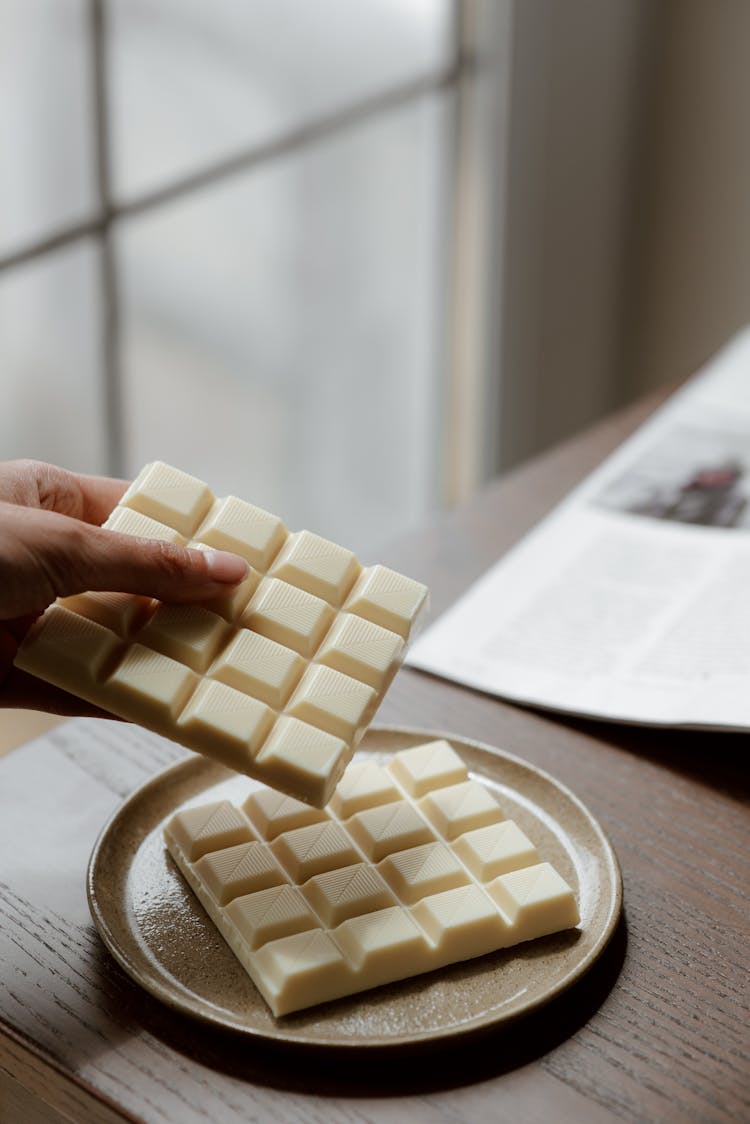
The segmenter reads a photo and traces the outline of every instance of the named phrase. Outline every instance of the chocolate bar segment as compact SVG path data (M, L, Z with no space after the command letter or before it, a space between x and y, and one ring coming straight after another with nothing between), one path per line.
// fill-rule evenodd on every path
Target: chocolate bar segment
M446 749L450 749L450 776L455 774L457 756L446 741L435 759L435 743L396 753L386 768L371 760L352 762L343 777L341 798L319 811L258 785L239 810L224 802L178 812L165 827L166 845L195 894L277 1016L429 971L578 925L579 919L574 892L552 865L540 859L531 840L503 813L493 794L474 779L446 787ZM440 808L459 809L459 816L444 814L430 823L422 816L421 803L447 793ZM421 770L418 798L394 778L414 778L414 763L433 760L435 767ZM487 806L496 808L499 822L472 828ZM366 807L370 800L394 791L396 799ZM348 814L359 799L365 802L352 816Z
M405 656L405 643L426 601L427 587L381 566L363 568L353 552L308 531L288 532L281 518L235 496L216 498L204 481L160 461L144 466L104 525L110 530L204 550L234 551L250 563L247 577L235 587L202 605L161 604L149 598L114 592L87 592L58 601L31 629L15 657L17 666L116 715L138 723L315 806L326 804Z

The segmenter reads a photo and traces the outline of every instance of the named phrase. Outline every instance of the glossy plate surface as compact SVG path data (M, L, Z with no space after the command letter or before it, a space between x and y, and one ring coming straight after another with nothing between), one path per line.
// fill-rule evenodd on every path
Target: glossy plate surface
M152 778L122 805L101 834L88 865L88 894L92 915L106 946L129 975L153 995L182 1012L252 1037L294 1044L368 1049L426 1043L489 1028L535 1009L578 979L601 954L615 929L621 909L621 877L612 847L595 819L569 790L535 767L501 750L439 732L373 726L367 733L355 759L377 758L436 738L446 738L466 762L472 776L494 792L508 818L514 819L577 893L581 918L580 928L276 1019L178 872L162 841L162 827L178 806L226 797L240 801L252 782L201 756L192 756Z

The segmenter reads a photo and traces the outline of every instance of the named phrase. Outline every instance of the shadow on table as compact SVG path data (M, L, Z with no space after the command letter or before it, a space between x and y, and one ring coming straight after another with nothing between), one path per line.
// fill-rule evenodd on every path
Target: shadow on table
M750 793L750 772L747 768L747 733L731 731L713 731L658 727L630 726L559 715L554 718L569 728L601 740L612 746L646 757L668 769L733 797L747 797Z
M365 1052L361 1049L272 1046L194 1022L149 999L141 998L134 1013L145 1029L173 1048L203 1065L257 1085L283 1090L319 1095L385 1097L444 1090L483 1081L535 1061L576 1033L596 1012L607 997L622 967L627 944L626 923L622 918L605 952L580 981L536 1012L521 1017L499 1029L427 1047L378 1048Z
M440 695L425 691L424 702L432 707L429 725L431 729L467 727L467 714L476 714L473 737L493 741L483 733L482 710L476 702L491 704L492 724L497 728L499 724L498 714L508 718L508 729L513 729L513 718L532 716L543 724L545 737L549 737L549 729L555 726L623 751L645 758L669 770L734 798L747 796L750 792L750 774L746 761L747 731L696 729L673 726L647 726L590 718L498 698L493 693L448 682L428 672L406 668L391 688L390 702L399 703L399 690L405 690L409 702L403 714L397 712L395 720L407 722L414 695L424 685L440 682Z

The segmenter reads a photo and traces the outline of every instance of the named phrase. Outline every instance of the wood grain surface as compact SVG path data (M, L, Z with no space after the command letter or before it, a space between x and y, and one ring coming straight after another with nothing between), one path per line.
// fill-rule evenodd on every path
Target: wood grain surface
M506 1030L456 1048L366 1062L335 1055L253 1047L183 1019L140 992L106 955L90 923L62 932L52 910L32 913L22 898L0 895L1 910L25 926L24 971L53 971L61 986L32 1019L0 1027L0 1120L11 1124L129 1120L182 1123L196 1121L362 1124L366 1122L601 1121L750 1121L747 967L748 841L746 735L656 730L566 719L513 705L407 669L395 681L377 720L441 729L502 747L548 770L577 793L603 825L615 845L624 874L625 916L608 951L584 980L544 1010ZM443 610L642 420L655 404L650 400L494 483L465 508L437 519L382 553L382 560L429 583L434 614ZM89 1077L61 1063L54 1042L60 1033L86 1064ZM104 1096L91 1074L115 1074L119 1096Z

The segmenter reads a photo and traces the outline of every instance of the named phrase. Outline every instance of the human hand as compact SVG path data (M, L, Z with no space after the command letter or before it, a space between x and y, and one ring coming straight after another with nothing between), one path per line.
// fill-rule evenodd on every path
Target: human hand
M169 543L124 535L100 527L127 488L127 481L80 475L35 460L0 462L0 706L21 706L64 714L103 713L13 667L17 647L34 620L56 598L90 590L136 593L174 602L198 601L215 597L246 576L248 568L244 560L226 552L189 550Z

